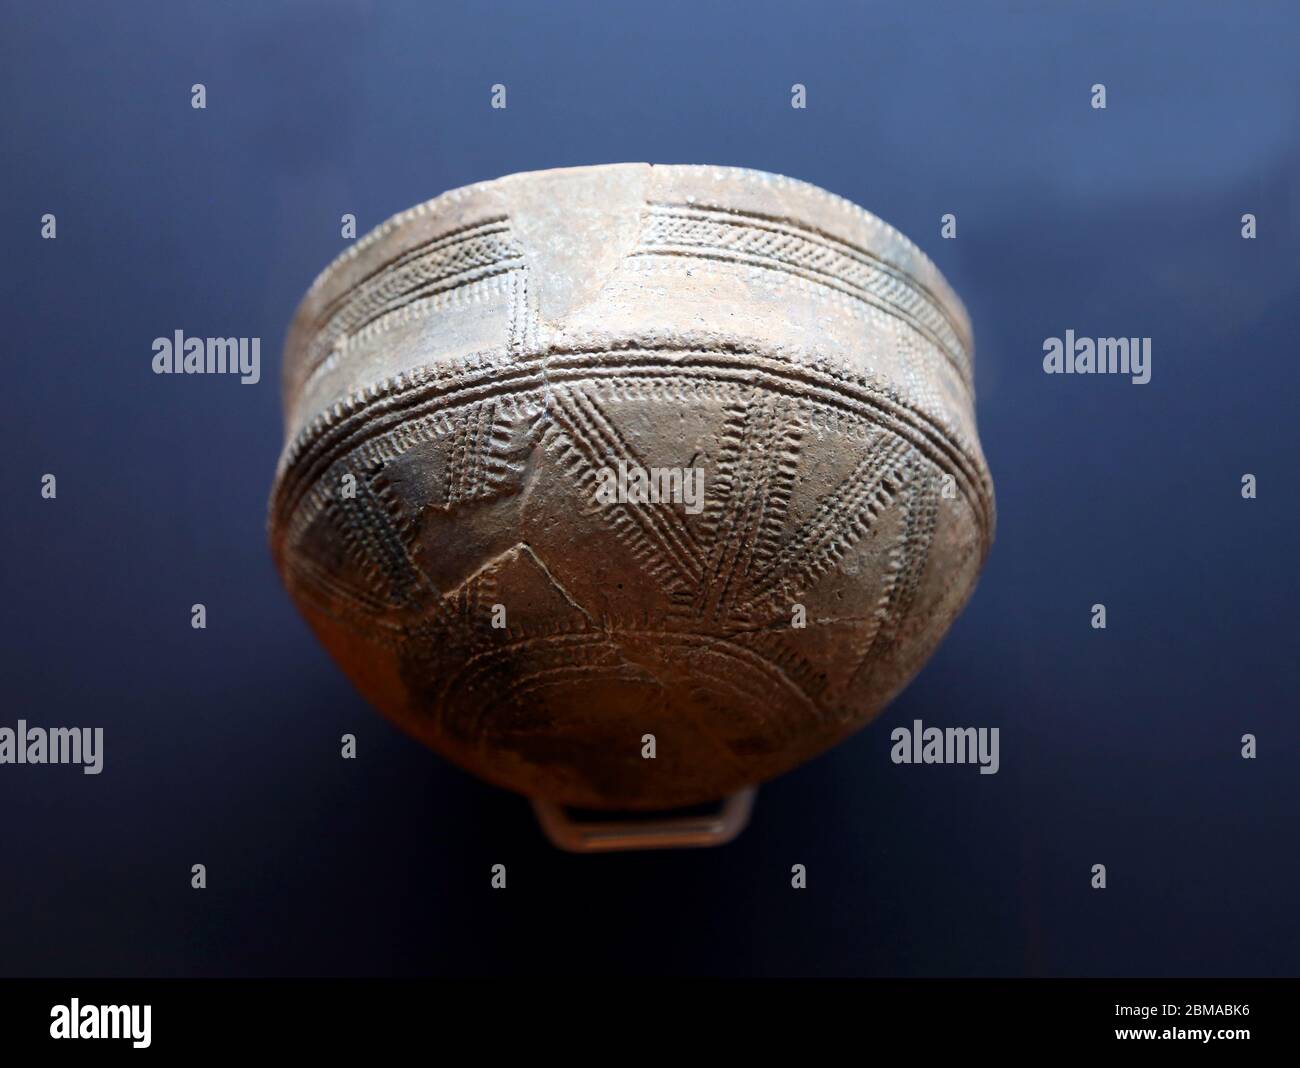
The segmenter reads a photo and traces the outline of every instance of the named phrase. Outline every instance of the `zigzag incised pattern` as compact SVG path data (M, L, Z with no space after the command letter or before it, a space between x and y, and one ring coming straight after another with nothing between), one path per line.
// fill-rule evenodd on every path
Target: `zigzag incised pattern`
M293 389L337 366L341 382L360 379L343 361L365 359L397 319L430 336L429 359L337 398L301 427L286 447L271 499L273 553L291 593L336 658L380 707L413 733L481 775L533 795L593 806L687 804L777 774L868 719L926 655L969 592L993 534L993 491L977 443L965 439L923 359L945 359L969 389L969 333L950 301L861 241L820 222L760 210L749 185L745 207L646 196L627 247L599 268L617 283L575 302L589 313L602 293L627 294L618 265L652 257L692 258L819 287L892 317L907 334L898 351L914 355L902 384L852 369L844 356L706 331L589 339L543 317L546 280L530 257L539 237L500 210L401 246L395 225L313 289L312 311L295 325ZM424 302L489 281L494 288L488 311L503 318L500 345L452 357L437 355L438 324L456 319L453 306ZM701 502L605 500L597 494L609 471L662 469L700 472ZM662 739L663 762L644 762L624 746L649 731Z

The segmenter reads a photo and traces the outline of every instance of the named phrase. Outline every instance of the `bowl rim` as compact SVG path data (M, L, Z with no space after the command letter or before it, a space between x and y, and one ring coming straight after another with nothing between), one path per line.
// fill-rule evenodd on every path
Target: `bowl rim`
M808 198L810 205L820 205L839 215L862 241L865 252L907 276L928 293L952 322L972 372L974 365L973 329L967 307L930 257L911 239L887 221L848 198L810 182L778 173L744 166L628 161L518 171L449 189L390 216L348 244L316 276L297 305L300 312L347 265L398 232L409 223L501 185L558 175L622 168L647 168L678 176L719 181L728 179L754 183ZM844 242L846 236L828 229L827 235ZM714 206L727 210L725 195Z

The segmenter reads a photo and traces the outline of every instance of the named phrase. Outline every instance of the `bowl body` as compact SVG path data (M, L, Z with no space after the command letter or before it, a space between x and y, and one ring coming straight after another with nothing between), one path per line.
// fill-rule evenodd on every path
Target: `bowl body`
M626 164L520 174L454 191L393 218L347 249L311 286L290 329L283 372L287 438L270 501L273 556L292 598L335 660L376 707L429 746L490 781L546 801L597 808L644 809L699 803L786 771L866 723L915 674L968 598L992 540L993 492L974 425L970 326L962 305L927 258L891 227L846 201L794 179L730 168Z

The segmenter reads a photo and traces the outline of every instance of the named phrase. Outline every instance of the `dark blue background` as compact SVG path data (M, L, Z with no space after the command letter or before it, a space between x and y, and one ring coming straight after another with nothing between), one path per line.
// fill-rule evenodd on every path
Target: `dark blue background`
M677 973L830 974L1298 974L1297 752L1297 338L1300 326L1300 22L1286 4L725 4L659 1L641 4L4 4L0 49L0 227L3 231L3 725L104 726L107 764L98 778L64 767L0 767L0 972L7 974ZM979 421L1000 507L997 542L975 598L923 674L871 729L761 791L751 830L725 850L577 858L550 849L522 800L480 784L408 740L368 708L331 664L283 594L265 548L265 503L281 439L277 355L296 300L341 245L339 215L355 212L361 231L447 188L524 169L634 160L745 165L804 178L865 205L919 241L967 302L976 328ZM931 724L1000 726L1002 771L891 765L889 731L918 717ZM151 340L173 332L263 337L263 382L151 374ZM1065 333L1153 337L1152 383L1043 375L1042 340ZM360 759L339 759L340 733L358 735ZM508 864L509 890L489 889L489 867ZM492 83L508 85L508 110L489 109ZM938 239L944 212L958 215L958 240ZM39 239L42 213L58 215L57 241ZM791 83L808 85L808 110L791 110ZM809 889L790 889L791 864L808 865ZM1242 213L1258 215L1259 239L1240 239ZM1258 475L1259 499L1240 499L1242 473ZM1242 733L1258 735L1259 759L1240 759ZM58 475L58 500L40 499L42 473ZM1092 83L1107 84L1108 110L1088 106ZM1089 889L1092 864L1108 865L1109 888ZM189 888L194 862L208 865L209 889ZM1096 601L1108 605L1108 630L1088 626ZM202 601L209 628L192 630L189 605ZM207 85L207 110L190 108L192 83Z

